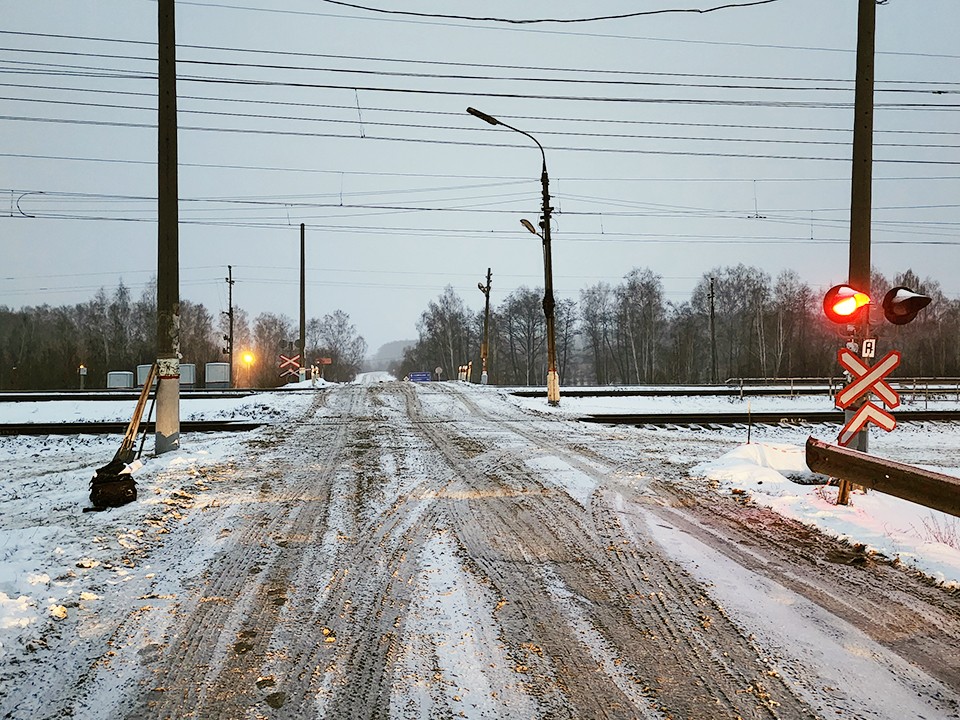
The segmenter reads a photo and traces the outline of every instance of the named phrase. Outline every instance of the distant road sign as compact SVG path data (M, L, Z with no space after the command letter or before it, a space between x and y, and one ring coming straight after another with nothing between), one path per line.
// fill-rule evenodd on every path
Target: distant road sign
M411 372L408 376L411 381L416 382L432 382L432 374L429 372Z

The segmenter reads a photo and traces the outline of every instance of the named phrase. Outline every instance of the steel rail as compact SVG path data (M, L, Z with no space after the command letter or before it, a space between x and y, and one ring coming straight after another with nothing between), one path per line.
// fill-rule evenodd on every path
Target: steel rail
M830 423L843 424L845 414L840 410L818 411L787 411L742 412L659 413L590 414L577 418L583 422L638 425L701 425L770 424ZM918 411L898 410L896 416L898 423L926 421L951 422L960 421L960 410Z
M0 436L76 435L83 434L123 434L129 422L117 422L75 422L53 423L18 423L0 424ZM265 423L245 421L217 421L181 421L181 427L184 432L237 432L253 430ZM145 425L148 433L154 430L154 422L140 424L142 430Z

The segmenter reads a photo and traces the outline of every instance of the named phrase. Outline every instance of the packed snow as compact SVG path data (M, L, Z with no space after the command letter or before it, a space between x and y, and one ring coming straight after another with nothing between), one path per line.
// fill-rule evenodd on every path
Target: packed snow
M151 458L137 476L140 501L107 513L84 513L92 471L109 461L118 446L117 436L0 436L0 464L6 471L0 497L0 663L19 663L47 640L39 628L52 620L65 636L78 631L79 612L111 607L104 596L151 597L156 608L178 591L175 573L150 568L150 550L162 544L164 530L175 520L196 538L191 555L175 559L182 578L198 571L217 549L220 527L206 527L203 509L216 506L219 478L213 469L240 456L245 434L209 433L192 435L179 451ZM835 505L836 488L817 483L804 463L803 442L810 427L753 427L752 442L732 442L733 449L716 457L701 457L690 473L718 492L740 494L775 511L918 569L949 588L960 587L960 520L880 493L855 493L849 506ZM560 408L550 408L542 398L516 398L506 389L476 388L477 393L500 393L515 404L533 411L576 417L592 413L704 412L710 408L758 411L792 409L829 409L832 404L827 396L731 398L667 397L563 398ZM304 412L319 389L307 381L272 392L213 399L184 399L181 406L183 419L233 419L281 423ZM960 448L960 425L947 423L905 423L891 435L873 432L872 451L960 476L955 448ZM94 401L55 400L43 402L0 403L0 423L129 420L134 400ZM461 611L440 591L462 579L439 574L422 579L441 598L420 607L425 636L442 637L455 653L462 643L495 643L495 638L466 636L452 620ZM593 480L558 476L557 485L573 485L585 503L593 489ZM439 541L419 552L447 555L451 549ZM387 374L367 374L360 383L390 382ZM831 425L815 425L823 440L833 440ZM683 430L693 435L720 431L704 427ZM938 407L957 409L957 401L938 399ZM548 459L538 459L538 470L553 472ZM746 437L744 427L722 431ZM467 587L467 597L483 590Z
M829 535L866 546L868 550L910 565L950 588L960 587L960 519L886 494L854 492L849 506L836 505L837 487L818 482L806 465L804 443L809 433L823 441L836 442L839 426L819 425L784 427L768 425L734 429L747 442L716 458L703 458L690 472L716 484L721 492L741 494L786 516L811 525ZM609 414L703 413L705 426L714 412L779 412L828 411L835 408L826 390L822 395L795 395L742 397L636 396L594 397L562 397L560 408L549 407L541 398L518 398L514 401L534 411L576 417ZM871 453L960 478L960 426L954 423L905 423L890 433L871 430ZM953 390L929 398L923 393L901 393L901 410L960 410L960 399ZM694 426L685 432L705 434L717 431Z

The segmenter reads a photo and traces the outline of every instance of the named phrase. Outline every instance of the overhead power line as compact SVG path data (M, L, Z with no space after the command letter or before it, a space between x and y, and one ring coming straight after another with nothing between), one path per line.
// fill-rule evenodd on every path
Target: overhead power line
M501 119L543 122L556 122L597 125L654 126L801 132L850 133L851 128L815 126L668 121L615 118L581 117L571 116L513 115L503 114ZM320 103L300 102L178 94L178 100L267 106L356 111L356 104ZM150 92L124 91L112 89L87 88L0 82L0 87L34 90L46 90L71 93L86 93L113 96L141 97L155 100L157 94ZM425 109L410 109L364 104L363 112L377 112L424 117L451 117L462 119L464 113ZM874 134L922 135L950 136L960 135L959 131L939 130L914 130L894 128L876 128ZM63 104L72 102L49 99L37 99L26 97L6 98L13 101ZM112 107L156 111L156 103L139 106L111 105L104 103L102 107ZM97 103L87 103L76 101L76 105L102 106ZM252 114L251 117L275 117L270 115L260 115ZM184 109L183 112L200 112ZM231 114L221 111L225 115Z
M605 103L728 106L733 107L801 108L812 109L850 109L853 105L849 102L797 101L765 100L724 100L720 99L623 97L588 95L562 95L535 93L482 92L451 89L406 88L344 84L216 77L196 75L181 75L177 80L184 83L219 84L227 86L302 88L340 90L356 93L360 91L435 96L456 96L466 98L500 98ZM155 74L110 70L69 70L51 71L22 69L9 71L9 74L156 81ZM940 103L874 103L876 109L931 110L956 110L960 104Z
M804 246L813 244L844 245L849 241L847 237L825 238L811 238L807 235L785 236L759 236L699 234L607 232L584 233L563 233L563 242L669 244L765 245L780 244ZM520 231L501 233L452 228L436 234L414 228L391 233L377 227L347 228L335 225L318 225L308 222L306 227L332 233L356 233L381 237L385 235L401 235L409 239L431 239L448 240L451 234L475 235L480 234L487 239L501 239L514 242ZM960 240L955 233L929 233L913 231L907 232L898 226L886 230L881 223L874 223L876 233L889 232L896 234L896 239L874 238L873 243L880 245L901 245L960 246ZM181 219L180 225L185 226L212 227L261 230L272 229L288 230L293 226L285 220L246 221ZM65 213L34 218L51 221L82 221L156 224L156 220L152 218L109 216L95 216ZM301 221L309 221L315 218L300 216ZM837 224L836 229L842 230L842 224ZM792 223L799 226L803 223Z
M662 135L627 133L612 133L542 130L538 134L542 136L573 137L605 139L650 140L662 140L692 142L734 142L768 144L841 146L849 147L850 141L812 140L785 138L762 138L714 137ZM352 119L343 119L309 116L297 116L182 109L178 112L184 115L195 115L264 120L276 120L357 126L359 121ZM154 107L44 99L0 97L4 101L100 108L142 111L155 111ZM428 130L498 132L485 128L459 126L381 122L365 120L363 126ZM874 147L960 149L960 145L941 143L914 143L874 143ZM958 132L904 131L910 134L933 135L960 135ZM691 124L696 127L712 127L707 124ZM692 125L683 123L662 123L666 125ZM463 114L442 113L460 118ZM641 124L660 125L652 120ZM803 128L781 128L795 131ZM757 125L749 129L758 129ZM345 109L349 106L340 106Z
M670 8L610 15L575 18L555 18L519 19L496 17L485 17L417 12L400 10L390 10L345 2L344 0L322 0L327 3L386 15L403 16L450 20L462 20L474 22L497 22L521 25L553 23L562 24L581 23L669 14L705 14L724 10L745 8L777 2L779 0L753 0L752 2L732 3L705 8Z
M795 78L770 78L700 74L660 73L633 73L628 74L656 77L692 77L697 78L739 80L754 84L692 83L672 81L636 80L558 77L520 77L516 76L451 74L356 68L314 67L268 63L203 60L180 58L178 64L229 68L307 72L462 81L524 82L593 85L603 85L617 87L658 87L735 90L814 92L852 92L852 80L803 80ZM956 82L921 81L915 84L931 86L927 88L885 87L882 82L875 88L877 92L945 95L957 92L942 88L960 85ZM97 66L15 60L6 60L6 62L33 68L56 68L68 70L73 74L80 70L121 72L128 72L123 68L105 68ZM21 52L60 56L155 62L155 58L122 55L68 52L57 50L21 50ZM839 86L758 85L757 80L789 82L814 82L844 84ZM900 81L889 85L905 85L908 81Z
M280 166L246 165L223 163L202 163L183 161L178 164L184 168L237 171L294 173L387 178L447 178L468 179L496 179L529 182L528 176L443 174L429 173L369 171ZM849 176L817 177L751 177L622 177L598 177L576 176L564 177L564 182L607 182L624 183L628 182L661 183L796 183L849 182ZM0 157L57 161L136 165L155 167L156 161L148 159L132 159L0 152ZM902 182L906 181L937 182L960 180L960 175L898 176L874 176L874 182Z
M437 58L425 60L413 58L387 57L368 55L348 55L340 53L295 52L287 50L259 50L251 48L237 48L218 45L197 45L184 43L177 47L181 50L196 50L228 53L232 55L263 55L315 60L397 64L432 67L443 67L554 73L568 72L585 75L700 78L719 80L737 80L797 82L842 83L852 86L853 78L833 78L777 75L729 75L714 73L669 72L656 72L649 70L626 70L615 68L560 67L547 65L523 65L496 63L458 62ZM5 52L126 60L156 61L156 55L145 56L78 52L60 49L6 48ZM99 38L81 35L67 35L23 32L0 30L0 35L11 35L48 38L59 40L78 40L143 46L153 49L156 43L137 40L125 40L114 38ZM892 80L878 79L877 83L883 85L942 85L951 86L960 84L950 80ZM326 69L302 65L280 66L264 63L240 63L252 67L282 67L297 70L319 70ZM177 63L196 62L182 56Z
M298 212L306 209L379 210L410 212L467 212L513 214L515 209L483 207L492 204L504 205L521 200L527 202L536 198L535 194L527 192L505 194L501 192L495 195L477 195L423 199L406 205L343 202L343 194L338 202L327 202L325 198L337 198L337 193L288 196L192 197L180 198L186 214L196 211L209 212L205 205L222 206L232 210L281 210ZM558 216L589 217L704 217L726 219L744 219L744 209L725 210L717 208L646 202L627 199L577 195L561 193L556 198L580 201L594 209L557 212ZM129 195L20 189L8 191L20 197L15 204L21 217L40 217L37 211L25 212L19 203L23 198L42 203L138 203L147 207L148 219L153 217L157 197L150 195ZM357 192L352 195L361 197L384 194L437 193L484 190L512 185L517 183L482 184L482 185L418 188L405 188L400 191ZM831 207L773 210L764 218L776 222L796 223L799 213L845 213L847 207ZM874 210L939 210L960 208L958 203L876 206ZM932 221L898 221L877 219L876 225L954 226L960 223ZM833 225L840 220L819 217L817 223ZM609 206L631 210L608 210ZM466 205L460 204L467 200L478 201ZM438 206L440 202L458 204Z
M741 47L761 49L785 50L853 54L857 51L853 48L840 48L786 45L724 41L693 40L684 38L668 38L633 35L621 35L610 33L575 32L553 29L547 29L526 25L485 26L424 19L405 19L398 17L381 17L375 14L370 17L274 8L241 6L224 3L196 2L189 0L178 0L178 5L198 7L205 9L216 8L311 17L331 17L344 19L432 25L442 27L453 27L499 31L519 32L537 34L637 41L659 42L726 47ZM877 51L877 55L881 55L951 59L960 59L960 55L940 53L914 52Z
M415 138L349 134L339 133L216 127L180 125L178 131L213 132L223 134L245 134L273 136L323 138L410 143L496 148L515 148L523 146L516 144L460 141L435 138ZM849 157L809 156L774 154L730 153L720 152L629 148L612 148L551 145L549 149L557 151L604 153L621 153L631 155L649 155L695 157L712 157L835 162L849 162ZM155 123L141 123L113 121L86 120L29 116L0 115L0 120L105 127L118 127L142 129L156 129ZM959 166L960 161L937 159L874 158L875 163L880 163Z

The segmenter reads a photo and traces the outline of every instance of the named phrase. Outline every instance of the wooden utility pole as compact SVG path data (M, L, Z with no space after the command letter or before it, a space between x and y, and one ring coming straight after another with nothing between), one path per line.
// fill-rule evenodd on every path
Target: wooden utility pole
M859 0L857 53L852 161L849 257L849 286L868 295L871 291L871 222L872 200L872 168L876 0ZM869 305L862 314L862 318L855 330L853 339L859 351L871 333ZM868 431L864 427L849 444L850 449L866 453L868 449ZM850 483L841 479L837 504L848 504ZM868 396L845 411L845 423L849 421Z
M717 355L715 325L715 279L711 276L709 286L709 322L711 345L711 383L716 384L718 380Z
M158 261L157 284L157 352L158 382L156 394L157 414L155 452L159 454L179 448L180 421L179 414L180 337L178 229L177 123L176 56L174 0L159 0L158 5Z
M849 260L849 285L865 294L870 295L871 268L872 153L873 141L874 69L876 0L859 0L858 32L853 140ZM869 333L869 314L864 312L862 329Z
M305 224L301 222L300 229L300 318L299 341L300 367L300 372L299 381L305 379L306 357L305 346L306 324L305 295Z

